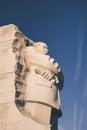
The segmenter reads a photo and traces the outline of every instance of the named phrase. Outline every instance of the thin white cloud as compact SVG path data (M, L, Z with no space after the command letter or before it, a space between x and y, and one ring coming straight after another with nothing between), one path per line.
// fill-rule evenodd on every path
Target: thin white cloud
M74 106L74 111L73 124L73 130L77 130L76 127L77 115L77 103L75 101Z
M84 84L83 93L83 98L86 98L87 96L87 76L86 76Z
M84 109L81 109L80 117L79 126L79 130L82 130L82 125L84 112Z
M59 124L58 126L58 130L64 130Z
M80 26L79 27L77 39L78 45L77 55L76 66L75 70L74 81L77 82L78 81L80 77L80 73L82 61L82 49L83 43L84 29L84 20L82 20Z
M76 64L75 74L74 79L75 82L79 80L80 74L81 65L82 57L82 44L84 43L81 42L79 43L78 52Z

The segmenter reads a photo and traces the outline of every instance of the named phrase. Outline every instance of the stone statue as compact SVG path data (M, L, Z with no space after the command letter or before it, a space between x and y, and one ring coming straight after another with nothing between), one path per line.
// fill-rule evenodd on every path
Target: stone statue
M0 84L1 88L0 93L0 130L31 130L36 130L34 129L43 130L57 130L58 128L58 119L62 114L60 100L60 89L61 91L63 87L64 79L63 74L58 64L53 58L48 55L48 48L46 44L47 43L39 42L34 42L23 35L18 29L15 25L6 25L8 26L1 27L0 30L0 35L3 36L1 40L0 47L0 51L1 53L0 58L2 62L1 61L0 68Z

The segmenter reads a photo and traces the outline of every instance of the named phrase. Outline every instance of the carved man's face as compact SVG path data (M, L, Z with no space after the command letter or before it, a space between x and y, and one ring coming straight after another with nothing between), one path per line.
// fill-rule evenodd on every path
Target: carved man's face
M37 42L39 43L35 43L37 44L37 48L41 53L46 54L48 53L48 48L46 44L42 42Z

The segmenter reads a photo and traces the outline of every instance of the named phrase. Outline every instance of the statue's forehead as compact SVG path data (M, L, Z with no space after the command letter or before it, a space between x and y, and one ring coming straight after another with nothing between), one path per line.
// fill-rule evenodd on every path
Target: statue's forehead
M46 43L42 42L36 42L36 46L37 45L45 47L48 47Z

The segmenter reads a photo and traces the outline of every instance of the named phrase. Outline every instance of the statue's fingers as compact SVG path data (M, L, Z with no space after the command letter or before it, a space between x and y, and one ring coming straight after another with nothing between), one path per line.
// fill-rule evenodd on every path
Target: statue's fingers
M53 79L52 78L51 83L54 83L56 81Z
M45 79L48 74L47 72L43 72L42 75Z
M55 75L55 82L58 83L59 81L57 77Z
M51 73L48 78L48 80L49 80L53 79L53 75Z
M49 74L46 76L46 79L50 80L52 78L52 74L51 73L47 73Z

